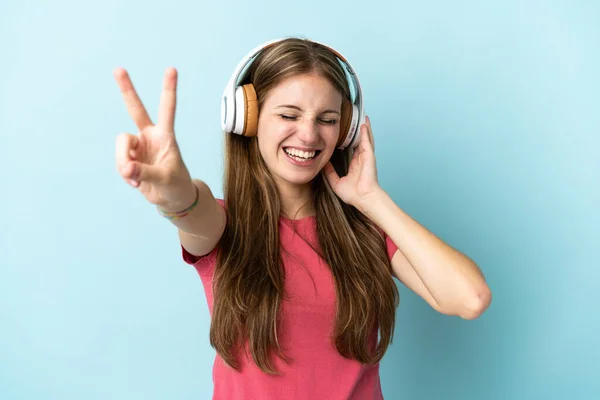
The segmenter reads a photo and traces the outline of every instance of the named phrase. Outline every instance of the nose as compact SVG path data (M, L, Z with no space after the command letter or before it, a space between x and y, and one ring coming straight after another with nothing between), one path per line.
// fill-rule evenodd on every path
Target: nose
M317 122L311 118L305 118L298 127L297 136L299 140L307 144L313 144L317 142L319 138L319 127Z

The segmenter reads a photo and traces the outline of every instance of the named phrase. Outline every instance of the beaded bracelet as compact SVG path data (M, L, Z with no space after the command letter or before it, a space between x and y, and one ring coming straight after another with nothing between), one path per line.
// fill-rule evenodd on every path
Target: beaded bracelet
M195 200L192 205L185 209L181 211L173 212L168 212L160 209L160 207L156 207L160 215L170 220L174 220L183 218L184 217L190 213L197 205L199 200L199 190L197 186L195 185L196 192L196 196Z

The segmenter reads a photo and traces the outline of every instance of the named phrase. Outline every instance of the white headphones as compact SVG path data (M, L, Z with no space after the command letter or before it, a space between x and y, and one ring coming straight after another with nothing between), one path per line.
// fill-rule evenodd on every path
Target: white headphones
M260 52L285 39L286 38L269 41L251 50L238 64L226 86L222 97L221 112L222 130L227 133L233 133L245 136L255 136L257 132L258 118L258 104L253 84L238 86L246 77L247 68ZM326 47L334 53L350 77L349 83L353 85L355 90L354 100L350 102L343 100L340 124L340 139L338 143L338 149L344 149L349 146L354 147L359 143L360 127L365 121L364 107L361 87L357 76L348 61L338 52L332 48L321 43L313 41L311 42L320 44Z

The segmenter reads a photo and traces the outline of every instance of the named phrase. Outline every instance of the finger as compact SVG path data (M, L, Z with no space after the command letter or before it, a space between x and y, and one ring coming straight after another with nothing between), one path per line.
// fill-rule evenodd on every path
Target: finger
M117 82L125 102L128 112L139 130L141 131L145 128L152 126L152 122L135 89L126 70L122 68L117 68L114 72L114 76Z
M360 144L359 148L361 152L364 151L372 151L371 141L367 124L366 123L361 126L361 131Z
M163 84L163 89L160 101L157 124L165 131L172 132L174 131L174 125L176 105L177 70L174 68L168 68L165 73Z
M374 142L374 138L372 128L371 122L369 117L367 115L366 119L368 131L371 147L373 150L374 152L374 146L375 146Z
M130 164L132 169L131 170L131 176L128 178L139 183L145 182L148 183L157 183L161 181L163 177L162 169L159 167L148 164L146 164L136 161L132 161Z
M135 158L136 151L139 145L139 139L134 135L128 133L124 133L117 136L116 145L116 163L117 169L126 180L128 171L125 169L130 162Z
M340 178L330 161L328 162L323 169L323 172L331 187L336 187L340 179Z

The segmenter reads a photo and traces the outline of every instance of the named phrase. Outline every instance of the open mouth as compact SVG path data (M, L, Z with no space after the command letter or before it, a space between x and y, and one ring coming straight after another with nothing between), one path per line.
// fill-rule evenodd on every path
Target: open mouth
M321 152L321 150L309 151L303 151L293 148L289 147L285 147L283 150L289 158L299 163L308 163L313 160L317 158Z

